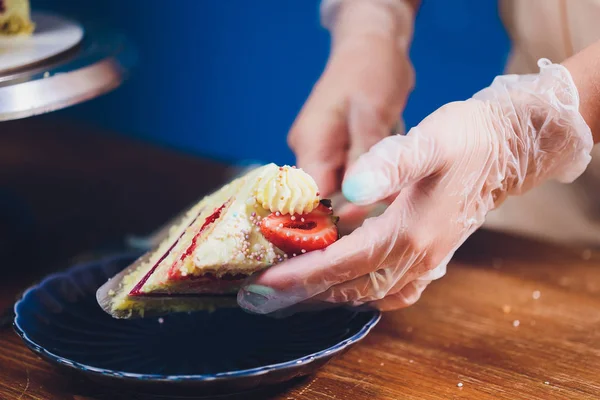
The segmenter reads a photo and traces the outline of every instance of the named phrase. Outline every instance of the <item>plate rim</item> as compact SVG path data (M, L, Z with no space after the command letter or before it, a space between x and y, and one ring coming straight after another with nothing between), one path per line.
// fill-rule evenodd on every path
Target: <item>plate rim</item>
M371 318L363 325L359 331L350 337L327 348L289 361L247 369L206 374L174 375L137 373L100 368L70 360L48 350L30 338L19 322L19 309L25 299L52 279L65 278L76 271L89 268L94 265L112 262L123 258L139 256L140 252L125 252L82 263L76 264L63 271L56 272L48 275L39 282L32 285L25 290L13 307L14 314L13 329L30 350L47 360L72 369L104 377L109 376L131 380L142 380L158 382L176 382L180 381L199 382L216 382L234 378L256 377L275 371L292 367L305 366L334 354L342 352L353 344L358 342L365 338L381 319L382 313L376 309L370 309L366 311L359 311L373 314Z

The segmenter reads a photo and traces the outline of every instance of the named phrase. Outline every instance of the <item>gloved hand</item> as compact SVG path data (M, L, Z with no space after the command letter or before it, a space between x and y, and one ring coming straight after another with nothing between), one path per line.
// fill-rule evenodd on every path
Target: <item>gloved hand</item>
M413 29L414 11L408 0L323 0L321 10L323 25L330 30L332 38L332 50L325 70L290 130L288 141L297 158L297 164L314 178L323 196L328 197L341 189L341 180L348 166L373 145L391 133L399 119L408 95L414 84L414 72L407 53Z
M482 225L487 212L498 206L509 195L517 195L549 179L570 183L583 172L589 162L593 143L590 130L580 114L578 92L567 69L546 60L540 60L541 73L534 75L497 77L491 86L474 95L470 100L447 104L430 115L405 136L388 137L377 144L357 161L346 174L343 185L345 197L357 204L369 204L388 198L394 200L382 216L365 221L362 227L323 250L306 254L273 267L258 276L238 294L239 305L253 312L269 313L306 301L359 305L367 303L384 310L404 307L416 302L429 282L444 275L448 261L469 235Z

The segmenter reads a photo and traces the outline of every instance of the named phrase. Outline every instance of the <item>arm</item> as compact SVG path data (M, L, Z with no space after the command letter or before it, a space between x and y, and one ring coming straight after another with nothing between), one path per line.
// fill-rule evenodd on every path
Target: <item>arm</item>
M600 143L600 40L564 61L563 65L568 69L572 76L579 93L580 99L580 112L584 119L591 129L594 139L595 144Z
M240 305L255 312L270 313L305 301L312 304L326 303L369 304L384 310L405 307L417 301L429 282L444 275L449 261L458 247L484 222L487 212L500 205L508 195L519 195L549 179L569 183L582 174L589 162L593 141L589 125L597 122L598 87L595 83L596 52L591 55L583 54L590 57L571 66L575 76L566 67L541 59L539 74L501 76L467 101L450 103L431 114L407 134L387 137L374 146L350 167L343 182L343 194L355 204L366 205L390 198L394 199L383 215L368 220L359 228L322 251L309 253L272 267L258 277L237 296ZM579 82L580 97L574 81Z
M408 55L408 48L412 37L415 13L419 0L323 0L321 7L322 24L331 32L332 48L326 67L289 132L288 143L296 155L297 165L312 175L325 197L340 191L342 177L349 165L381 139L389 135L400 117L408 96L414 85L414 73Z
M374 34L401 39L403 45L407 46L412 38L413 29L415 16L420 6L421 0L325 0L322 4L321 12L323 25L332 32L333 36L342 38L366 36Z

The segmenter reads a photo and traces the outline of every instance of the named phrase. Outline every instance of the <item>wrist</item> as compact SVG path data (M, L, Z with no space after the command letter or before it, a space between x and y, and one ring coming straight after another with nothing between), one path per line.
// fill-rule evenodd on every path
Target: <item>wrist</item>
M529 151L530 163L539 165L533 180L535 185L539 181L553 179L565 183L570 183L579 177L585 170L591 159L590 154L594 143L590 127L581 113L581 101L579 92L572 75L566 67L560 64L553 64L547 59L541 59L537 62L541 72L536 76L530 78L530 83L526 78L520 86L521 94L517 97L522 102L519 108L523 114L522 118L529 117L529 124L522 127L534 147Z
M570 73L564 66L543 59L538 62L540 73L533 75L513 75L497 77L491 86L475 94L473 98L487 102L494 125L494 131L498 134L500 151L498 162L502 167L506 182L507 194L521 194L547 180L554 179L564 183L571 182L581 175L591 160L590 154L593 144L590 128L579 111L579 94Z
M596 144L600 142L600 42L597 42L579 53L564 61L562 64L570 73L579 93L580 101L579 111L591 130Z
M331 32L332 38L332 44L334 48L347 41L366 40L372 40L377 37L381 39L394 41L400 50L407 53L413 35L415 12L415 0L323 0L321 4L321 18L323 26Z

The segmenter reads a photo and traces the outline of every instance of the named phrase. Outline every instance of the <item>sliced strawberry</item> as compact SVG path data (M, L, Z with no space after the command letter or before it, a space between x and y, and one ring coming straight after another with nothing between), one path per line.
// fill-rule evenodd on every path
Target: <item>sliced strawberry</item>
M310 213L301 215L281 215L278 213L273 213L261 220L261 231L265 238L278 248L291 256L325 248L340 238L336 224L339 219L333 215L330 201L324 199L319 206Z

